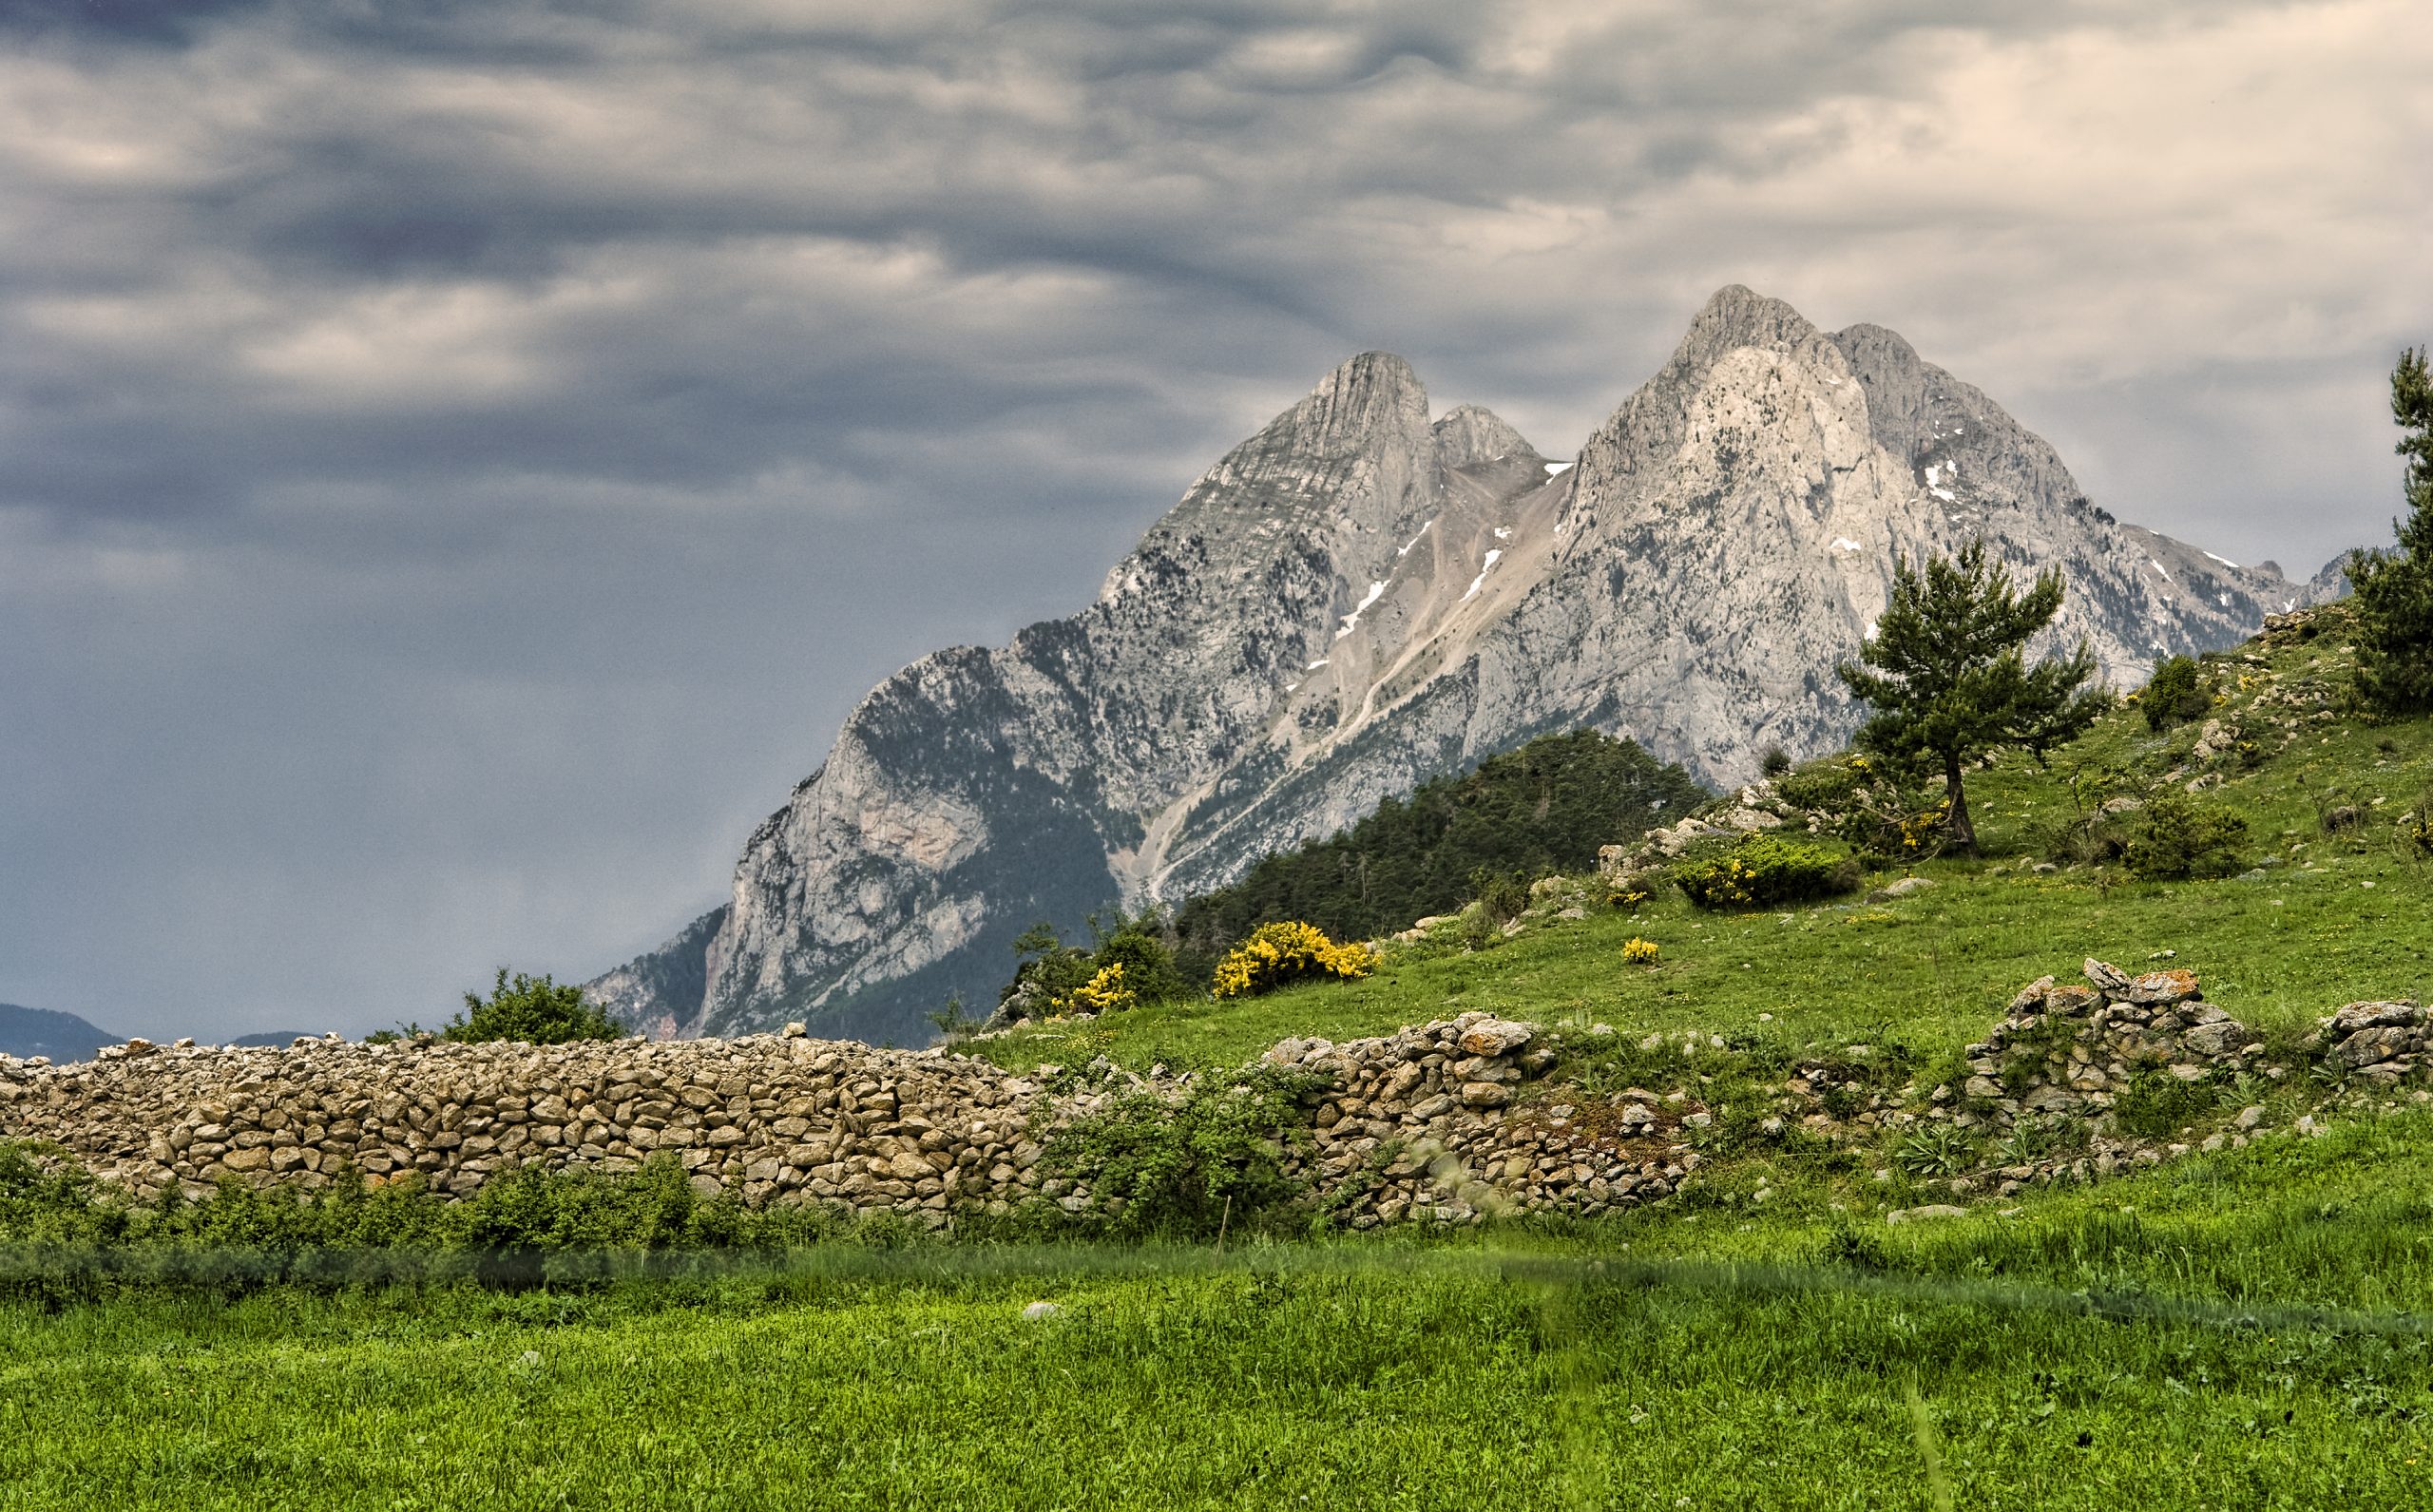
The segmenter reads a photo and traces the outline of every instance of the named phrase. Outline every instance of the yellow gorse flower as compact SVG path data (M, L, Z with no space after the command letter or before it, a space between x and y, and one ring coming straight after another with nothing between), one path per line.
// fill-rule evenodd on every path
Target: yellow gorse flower
M1291 981L1312 976L1350 980L1364 978L1373 970L1377 957L1366 946L1354 943L1335 944L1314 926L1296 921L1265 925L1227 954L1216 969L1212 988L1214 997L1224 999L1260 994Z
M1059 1014L1084 1012L1096 1014L1135 1007L1138 1002L1137 992L1123 985L1123 965L1117 961L1101 969L1086 983L1073 989L1070 993L1051 998L1050 1010Z

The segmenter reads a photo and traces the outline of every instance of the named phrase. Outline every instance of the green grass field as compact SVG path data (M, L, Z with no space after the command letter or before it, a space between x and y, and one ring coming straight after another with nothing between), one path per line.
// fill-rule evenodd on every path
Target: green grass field
M786 1251L673 1261L678 1276L508 1293L470 1286L93 1288L0 1280L0 1508L983 1507L2246 1508L2433 1505L2433 1105L2343 1105L2318 1139L2287 1132L2087 1186L2037 1189L1941 1220L1887 1225L1885 1210L1937 1196L1854 1156L1722 1145L1681 1198L1589 1225L1523 1220L1443 1234L1235 1240L1229 1251L948 1242L879 1228ZM2074 773L2177 766L2195 731L2155 736L2129 710L2041 769L2016 761L1971 778L1987 858L1919 865L1936 886L1900 900L1701 914L1676 894L1531 928L1488 949L1398 948L1371 980L1036 1026L971 1047L1006 1064L1237 1062L1287 1035L1353 1037L1476 1008L1578 1027L1609 1023L1618 1055L1652 1032L1697 1028L1732 1042L1717 1068L1775 1063L1808 1046L1876 1043L1923 1066L1982 1034L2021 983L2098 955L2136 968L2171 950L2233 1015L2286 1036L2352 998L2422 995L2433 983L2426 869L2392 822L2433 789L2433 725L2374 726L2294 711L2292 743L2202 796L2247 818L2246 881L2136 883L2111 867L2034 871L2040 831L2071 809ZM2224 666L2226 711L2265 722L2254 700L2342 672L2336 635ZM2300 1076L2279 1091L2271 1128L2328 1094ZM1622 941L1658 941L1660 965L1625 966Z
M831 1247L708 1278L557 1293L269 1291L233 1299L144 1293L51 1311L26 1301L0 1308L0 1506L118 1508L948 1507L1930 1507L2414 1505L2433 1502L2433 1363L2425 1332L2433 1288L2433 1115L2413 1112L2289 1138L1933 1226L1848 1225L1831 1216L1644 1214L1607 1229L1207 1251Z

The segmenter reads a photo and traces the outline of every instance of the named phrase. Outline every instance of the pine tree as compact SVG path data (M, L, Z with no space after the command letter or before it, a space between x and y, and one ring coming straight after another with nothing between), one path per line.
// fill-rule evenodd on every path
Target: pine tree
M2025 665L2024 645L2058 614L2064 589L2058 570L2047 570L2024 595L2015 592L2007 571L1988 563L1982 541L1965 545L1955 558L1929 558L1921 571L1906 560L1897 562L1889 603L1861 652L1861 664L1841 663L1836 675L1874 711L1859 734L1859 745L1902 768L1938 770L1945 781L1949 831L1957 847L1973 852L1978 845L1962 779L1964 764L1999 747L2021 746L2037 755L2081 733L2111 701L2102 688L2080 688L2094 671L2093 656L2083 641L2070 658Z
M2407 458L2404 488L2411 514L2404 522L2395 522L2399 546L2393 551L2362 550L2352 554L2347 566L2358 627L2357 688L2362 699L2371 709L2389 716L2433 711L2433 385L2423 350L2404 352L2391 378L2393 417L2405 433L2395 449Z

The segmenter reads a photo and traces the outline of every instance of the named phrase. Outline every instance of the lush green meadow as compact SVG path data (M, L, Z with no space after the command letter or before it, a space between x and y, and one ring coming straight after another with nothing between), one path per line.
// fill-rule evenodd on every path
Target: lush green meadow
M2288 1044L2317 1017L2353 998L2422 996L2433 983L2426 863L2395 822L2433 794L2433 724L2377 726L2261 700L2345 675L2335 635L2213 668L2223 708L2272 739L2268 756L2225 764L2202 801L2245 818L2241 880L2151 883L2106 865L2038 871L2054 826L2083 810L2092 775L2187 775L2194 728L2155 735L2129 709L2041 768L2016 760L1970 777L1987 857L1907 867L1935 885L1901 897L1744 913L1697 911L1674 891L1528 927L1478 951L1443 942L1392 948L1369 980L1033 1025L967 1047L1005 1063L1236 1063L1285 1036L1353 1037L1478 1009L1617 1035L1576 1037L1559 1077L1714 1076L1700 1177L1673 1201L1586 1224L1511 1220L1456 1232L1325 1236L1269 1222L1217 1249L1060 1245L1018 1225L952 1241L902 1228L702 1218L680 1179L665 1197L688 1214L652 1277L508 1291L460 1279L337 1287L278 1281L275 1256L215 1249L214 1280L128 1283L81 1272L73 1246L0 1263L0 1508L1002 1507L2291 1507L2433 1505L2433 1105L2343 1102L2305 1074L2237 1089L2270 1105L2261 1139L2087 1185L2031 1189L1946 1219L1887 1224L1886 1212L1951 1194L1867 1152L1748 1138L1768 1078L1810 1047L1882 1046L1893 1086L1982 1035L2021 984L2097 957L2193 967L2215 1002ZM664 1203L636 1183L576 1189L606 1234L653 1221ZM274 1211L231 1198L196 1235L283 1244ZM1700 1030L1698 1060L1657 1064L1641 1039ZM1656 966L1622 962L1631 937L1660 945ZM2289 1127L2306 1110L2328 1120L2317 1138Z
M2432 1501L2433 1116L2411 1110L1955 1219L1888 1228L1828 1214L1652 1213L1598 1232L1522 1229L1436 1240L1264 1246L1242 1253L834 1244L682 1278L562 1292L474 1290L139 1292L54 1310L24 1299L0 1308L0 1505L47 1508L1021 1507L1924 1507L2414 1505Z

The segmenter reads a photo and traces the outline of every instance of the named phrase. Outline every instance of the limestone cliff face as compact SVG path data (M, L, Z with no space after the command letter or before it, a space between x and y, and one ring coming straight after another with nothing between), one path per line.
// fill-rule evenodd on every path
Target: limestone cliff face
M1788 306L1734 286L1710 299L1667 364L1567 460L1547 460L1492 412L1466 404L1435 420L1408 365L1384 353L1358 355L1201 477L1074 618L1029 626L1004 649L951 648L911 664L873 691L848 719L827 761L747 840L725 910L592 986L623 1020L665 1034L734 1033L800 1017L827 1034L915 1041L950 992L982 1008L1009 969L1011 937L1041 917L1069 925L1107 903L1179 898L1233 879L1265 852L1336 830L1390 794L1548 731L1590 725L1625 736L1718 783L1748 777L1770 744L1802 755L1838 744L1856 722L1830 667L1853 653L1886 602L1894 560L1983 539L2021 572L2057 565L2070 586L2055 641L2090 641L2109 679L2134 684L2157 654L2233 643L2302 592L2269 568L2244 569L2093 508L2048 445L1881 327L1821 333Z

